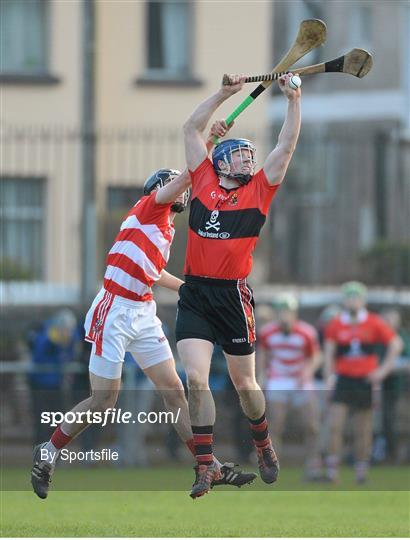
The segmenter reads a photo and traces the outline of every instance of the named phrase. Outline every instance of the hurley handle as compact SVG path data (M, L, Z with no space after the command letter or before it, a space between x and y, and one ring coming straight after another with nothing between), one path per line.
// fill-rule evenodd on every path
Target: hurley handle
M268 81L274 81L286 74L290 72L286 72L272 73L266 74L253 76L249 76L245 79L245 83L261 82ZM222 83L225 87L231 85L229 75L225 74L223 77Z
M248 96L247 96L243 102L238 105L235 109L226 119L226 123L228 126L247 108L254 100L254 98L250 95ZM213 142L215 145L219 143L219 138L215 136L213 138Z

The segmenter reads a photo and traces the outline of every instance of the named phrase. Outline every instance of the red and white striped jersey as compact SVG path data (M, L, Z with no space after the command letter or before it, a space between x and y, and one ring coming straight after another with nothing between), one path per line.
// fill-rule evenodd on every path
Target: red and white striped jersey
M113 246L109 252L106 260L107 266L104 278L104 288L113 294L121 296L134 301L150 301L153 297L151 288L154 282L158 280L169 259L170 248L174 235L174 226L169 221L171 203L165 204L156 204L155 191L149 195L142 197L134 206L128 214L122 224Z
M259 338L259 345L266 350L268 354L267 375L268 379L285 377L288 378L296 377L300 374L304 367L305 361L318 351L319 346L316 329L308 323L301 321L296 321L289 333L285 333L277 323L270 323L262 327Z

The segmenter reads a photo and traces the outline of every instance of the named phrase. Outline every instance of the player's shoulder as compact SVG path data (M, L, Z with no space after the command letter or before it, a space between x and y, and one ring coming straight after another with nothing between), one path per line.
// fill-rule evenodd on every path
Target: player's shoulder
M216 175L213 165L211 161L207 155L204 159L194 170L190 169L189 172L191 176L195 176L207 174L214 175Z
M252 184L255 186L260 186L267 190L275 192L280 186L280 183L275 184L271 184L268 179L264 170L263 167L257 171L254 175L250 184L254 183Z
M151 193L140 198L132 208L127 216L134 216L142 223L148 224L149 223L155 223L164 216L168 214L170 210L170 204L158 204L156 201L156 193L155 191Z
M377 313L369 311L367 313L367 323L370 324L377 326L388 326L384 319Z
M332 334L339 332L345 326L342 321L340 314L338 314L327 322L327 323L324 327L324 332L325 336L329 336Z

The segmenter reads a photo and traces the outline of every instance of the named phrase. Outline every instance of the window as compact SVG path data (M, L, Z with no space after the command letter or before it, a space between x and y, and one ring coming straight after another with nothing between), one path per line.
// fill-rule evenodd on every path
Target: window
M323 11L324 7L322 0L294 0L294 1L287 3L288 14L287 33L287 51L292 45L298 32L300 24L302 20L315 18L324 19ZM319 46L302 58L304 65L309 65L317 63L320 61L321 49ZM279 45L277 50L281 50Z
M361 48L370 49L372 44L372 30L373 20L372 5L363 2L356 5L355 4L351 6L350 34L350 43L355 47L359 42Z
M148 1L147 6L148 21L146 73L152 78L186 78L190 76L190 49L189 36L190 14L190 3L185 1L175 1L170 0L159 2Z
M102 272L104 268L105 254L109 251L119 230L121 223L134 204L142 197L144 188L136 186L108 186L106 204L107 211L103 217L103 235L104 257L100 262Z
M120 211L128 212L131 208L143 195L143 191L141 187L126 187L112 186L108 187L107 200L107 208L109 212L113 212Z
M0 279L11 280L22 279L29 280L42 279L44 267L44 220L45 198L45 181L41 178L16 178L4 177L0 179L1 196L0 219L1 239L0 254L2 262L1 266Z
M47 22L48 0L0 0L0 29L1 39L0 43L1 51L0 72L8 74L43 74L47 72Z

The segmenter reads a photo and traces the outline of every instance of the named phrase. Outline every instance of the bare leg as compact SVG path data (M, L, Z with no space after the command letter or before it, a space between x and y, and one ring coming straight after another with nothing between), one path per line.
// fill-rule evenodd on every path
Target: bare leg
M260 475L263 481L270 484L276 481L279 473L279 463L269 435L267 420L265 414L266 405L264 395L255 378L255 354L239 356L225 353L229 372L232 381L239 395L241 406L249 421L251 431L254 444L257 452Z
M267 411L269 415L269 419L271 428L272 437L275 442L275 449L280 456L280 451L282 442L282 438L286 416L287 414L288 406L287 402L277 401L267 401Z
M229 372L232 381L238 393L243 411L248 418L255 420L261 417L265 412L266 406L264 394L256 380L255 373L255 353L248 355L238 356L225 353Z
M372 445L373 421L373 411L370 409L360 409L355 412L354 425L355 449L355 462L356 478L358 482L363 482L366 480Z
M320 473L319 433L319 412L317 400L313 392L308 391L310 395L308 401L298 408L299 409L299 413L303 421L305 434L305 467L306 477L313 479L318 477Z
M338 470L342 445L343 431L348 410L348 406L343 403L332 403L330 409L328 420L330 425L329 432L328 454L326 460L328 478L333 481L337 480L338 476Z
M167 410L172 412L175 418L178 412L179 420L173 426L184 443L193 438L187 401L185 397L184 388L175 368L175 363L173 359L169 359L165 361L144 370L144 372L151 380L162 396Z
M213 351L213 344L209 341L198 339L185 339L178 342L178 350L187 376L188 384L188 401L191 424L197 426L213 426L215 422L215 404L209 386L209 378L210 364Z
M90 411L95 412L103 412L109 408L114 407L117 400L121 384L121 378L115 379L109 379L98 376L90 372L91 396L79 403L71 409L71 412L77 413ZM83 422L71 423L63 422L60 426L61 430L67 435L72 438L76 437L80 433L90 425L83 416Z

